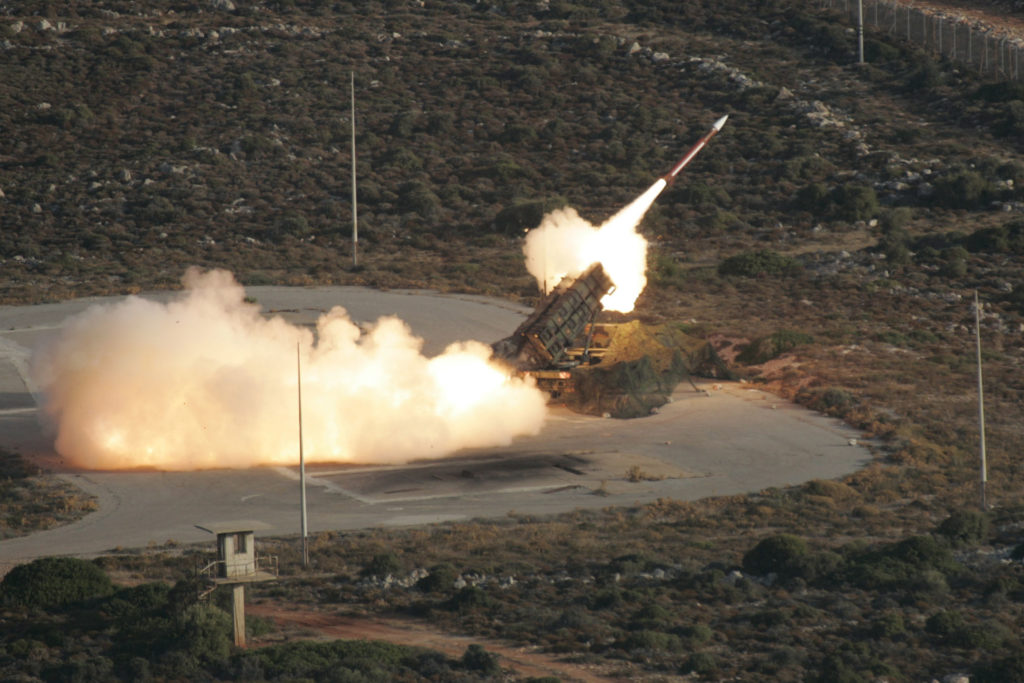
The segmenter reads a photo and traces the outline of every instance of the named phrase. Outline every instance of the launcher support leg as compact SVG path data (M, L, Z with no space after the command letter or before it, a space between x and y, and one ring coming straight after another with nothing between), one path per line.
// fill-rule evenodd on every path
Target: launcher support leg
M246 648L245 630L244 584L239 583L233 586L233 609L234 641L235 645L240 648Z

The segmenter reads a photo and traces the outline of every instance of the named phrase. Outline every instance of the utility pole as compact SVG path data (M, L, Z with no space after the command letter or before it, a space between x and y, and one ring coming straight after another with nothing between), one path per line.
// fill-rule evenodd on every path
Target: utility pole
M358 233L357 200L356 157L356 116L354 86L354 70L351 73L351 129L352 195L352 206L353 228L352 236L353 252L353 268L358 267Z
M974 297L976 348L977 383L978 397L978 413L980 440L980 502L982 513L987 510L986 490L987 480L986 443L982 367L982 360L980 334L980 307L977 290L974 290Z
M300 346L298 342L296 346L297 356L298 404L299 451L300 486L301 526L303 567L307 569L309 564L308 547L308 534L305 473L303 437L302 402L301 364Z
M859 64L864 64L864 36L863 13L863 0L858 0L857 34L858 36L858 46Z

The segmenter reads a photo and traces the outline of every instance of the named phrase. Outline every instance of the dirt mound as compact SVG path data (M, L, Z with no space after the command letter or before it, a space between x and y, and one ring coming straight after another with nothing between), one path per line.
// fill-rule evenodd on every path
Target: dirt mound
M575 392L566 397L566 404L575 411L589 414L628 418L644 416L665 403L679 382L692 375L729 379L731 375L708 341L687 334L678 324L649 325L636 321L602 328L608 342L599 364L576 367L572 372Z

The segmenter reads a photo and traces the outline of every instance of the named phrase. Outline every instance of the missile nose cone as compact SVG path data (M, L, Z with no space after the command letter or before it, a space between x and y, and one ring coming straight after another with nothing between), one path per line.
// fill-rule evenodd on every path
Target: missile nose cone
M721 131L725 124L728 118L728 115L724 115L713 124L713 128L717 131Z

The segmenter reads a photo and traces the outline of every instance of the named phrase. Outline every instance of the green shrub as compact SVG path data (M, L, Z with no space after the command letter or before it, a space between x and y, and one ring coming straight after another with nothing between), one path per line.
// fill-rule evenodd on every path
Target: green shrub
M903 230L908 222L913 218L913 210L908 207L899 207L881 212L879 216L879 225L883 233L887 234L897 230Z
M977 510L969 509L960 509L952 512L937 528L936 532L947 539L954 547L978 545L986 540L989 528L989 519L985 514Z
M334 640L330 641L298 641L270 647L261 648L257 651L260 662L247 664L250 670L261 669L262 675L248 680L303 680L368 681L411 680L409 667L422 652L416 649L384 642L361 640ZM236 657L235 662L237 668L241 663ZM440 663L447 661L442 658Z
M226 659L229 655L233 632L232 616L213 605L203 604L196 604L185 610L179 631L178 642L190 656L201 662L219 662Z
M713 676L718 669L718 663L713 654L705 652L696 652L689 656L683 668L685 673L694 673L700 676Z
M891 638L901 635L905 632L905 624L902 613L895 611L889 611L880 615L873 623L871 629L872 636L876 638Z
M453 585L458 575L457 571L451 564L443 563L430 568L429 574L418 581L416 585L419 590L427 593L448 591L453 589Z
M1024 221L1017 220L1003 225L980 229L967 236L962 242L967 251L975 253L979 252L1004 253L1024 253Z
M854 585L869 589L899 589L920 592L944 591L946 587L945 577L955 573L959 568L948 545L932 536L914 536L899 542L869 549L851 545L843 550L847 554L845 574L848 581Z
M967 251L963 247L958 246L945 249L940 253L941 264L939 272L942 276L949 278L960 278L965 276L967 272L967 264L966 259L968 255Z
M794 204L796 208L813 213L823 213L827 210L829 203L829 191L826 185L822 183L811 183L800 188L795 195Z
M847 390L836 387L830 387L824 390L814 389L803 392L800 396L801 403L814 410L839 418L857 404L857 398Z
M1014 652L1007 656L996 660L981 664L976 671L976 676L971 679L973 683L1024 683L1024 650L1018 645Z
M0 584L0 593L5 603L19 606L44 608L62 606L109 595L113 592L113 586L108 576L95 563L71 557L39 558L27 564L17 566L8 573Z
M867 186L850 184L840 186L833 191L830 198L833 204L833 215L840 220L853 221L868 220L876 215L879 207L877 197L873 187Z
M805 541L798 537L786 534L765 538L743 556L742 565L745 572L756 575L762 576L773 573L788 576L799 572L802 563L809 553L808 547Z
M981 208L993 198L994 190L990 182L976 170L962 170L939 178L935 183L935 198L941 204L951 208L966 209Z
M678 652L682 649L682 641L677 635L655 630L645 629L630 633L622 643L623 648L628 651Z
M500 671L497 656L488 652L480 644L471 644L466 649L461 659L461 663L464 668L470 671L480 672L482 674L490 676L497 675Z
M477 586L466 586L458 591L445 605L450 610L460 612L467 612L478 608L482 608L486 607L490 604L490 600L485 591Z
M801 270L801 265L794 259L771 250L759 250L750 252L743 252L727 258L720 263L718 267L719 274L725 276L757 277L764 276L793 276Z
M766 362L801 345L812 343L814 340L812 336L801 332L783 329L766 336L757 338L749 344L737 355L736 360L745 364L754 365Z
M361 574L364 576L375 576L382 577L391 574L396 574L402 571L402 565L395 553L389 551L375 555L366 566L362 569Z
M714 636L714 632L709 626L702 624L697 624L692 626L682 629L682 634L686 640L688 647L692 647L709 642Z
M414 213L425 219L434 219L438 217L442 206L440 198L428 187L423 182L415 181L401 185L399 189L398 206L401 211L409 213Z

